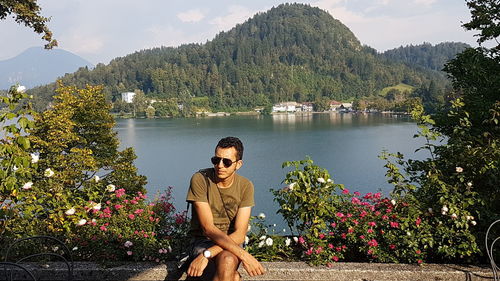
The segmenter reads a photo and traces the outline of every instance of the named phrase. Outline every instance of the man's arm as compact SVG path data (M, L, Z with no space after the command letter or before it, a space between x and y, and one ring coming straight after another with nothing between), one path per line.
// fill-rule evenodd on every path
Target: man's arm
M239 244L243 243L247 230L251 211L250 207L239 208L235 220L235 231L229 235L228 235L220 230L214 225L212 213L209 204L205 202L194 202L193 207L197 214L204 235L211 239L216 245L210 248L209 249L214 257L215 256L224 250L231 252L241 260L245 269L250 276L260 275L264 273L264 269L260 263L251 255L240 247ZM191 264L188 270L188 275L193 276L200 276L205 268L208 261L201 253Z

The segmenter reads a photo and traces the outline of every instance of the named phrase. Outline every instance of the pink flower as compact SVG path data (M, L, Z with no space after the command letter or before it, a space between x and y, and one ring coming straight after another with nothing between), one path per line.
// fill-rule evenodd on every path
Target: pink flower
M346 233L342 233L341 236L342 239L346 239Z
M359 223L356 219L353 219L352 222L356 225L360 224Z
M154 217L150 216L149 219L152 223L154 221Z
M326 236L322 233L320 233L319 236L320 239L322 239Z
M368 225L373 227L377 225L376 224L375 222L368 222Z
M102 225L101 227L100 225L100 230L103 231L107 231L107 230L106 226Z
M130 203L136 205L134 204L138 204L138 201L134 200L130 200Z
M347 189L345 189L341 192L344 194L348 194L351 192Z
M371 228L367 230L367 233L373 233L374 232L373 229L371 229Z
M133 212L138 215L139 215L145 210L141 209L138 209Z
M372 255L373 253L373 252L370 248L367 252L368 255Z
M370 192L368 193L362 198L367 199L371 199L372 197L372 193Z
M415 222L416 226L419 226L421 224L421 220L420 217L418 217Z
M390 222L390 226L394 228L398 228L399 227L399 223L397 222Z
M334 248L333 244L329 243L328 246L328 248L333 249Z
M421 254L421 251L420 250L416 250L416 254Z
M317 253L315 254L320 254L323 250L323 249L321 246L317 248L315 252Z
M336 251L340 252L342 249L342 247L338 246L337 248L336 246Z
M368 246L372 247L376 247L378 246L378 242L374 239L371 240L367 242Z
M387 215L383 215L382 218L384 220L388 220L389 218Z
M375 216L379 216L381 214L380 211L376 211L375 214Z
M359 198L355 197L354 196L351 200L351 203L354 204L360 204L361 202Z
M367 215L367 212L363 210L360 214L359 216L362 218Z
M365 236L364 235L360 235L359 238L361 239L365 239Z
M336 227L336 223L334 222L332 222L331 225L332 227Z
M352 228L348 228L348 233L353 233L354 231L354 229Z
M396 247L396 245L392 244L388 246L390 247L389 248L392 250L394 250Z
M338 212L337 211L336 216L340 218L344 217L344 214L340 212Z
M356 191L353 193L355 196L360 196L360 192Z
M350 213L349 213L345 216L348 218L352 217L353 215Z
M333 260L336 262L340 259L336 256L333 256L332 259Z
M305 253L307 255L311 255L313 253L313 249L312 248L308 249Z
M123 206L123 205L118 204L114 206L116 210L118 210L124 207Z
M130 214L128 215L129 219L133 220L135 217L135 215L134 214Z
M131 251L127 251L127 253L126 251L127 255L131 256L132 254L133 256L133 252Z
M305 242L304 238L301 236L298 238L299 243L304 244Z
M376 193L372 196L376 199L380 199L381 198L381 194L379 191L378 193Z
M115 196L118 198L122 197L125 193L125 189L121 188L116 190L115 191Z
M418 260L417 261L418 264L422 264L424 262L420 259Z

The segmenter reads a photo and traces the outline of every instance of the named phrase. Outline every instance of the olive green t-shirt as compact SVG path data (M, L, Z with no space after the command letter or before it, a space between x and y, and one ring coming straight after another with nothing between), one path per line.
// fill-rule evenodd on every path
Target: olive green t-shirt
M212 168L199 171L192 176L186 200L189 202L205 202L209 203L212 213L215 226L225 233L229 234L234 231L234 224L236 215L239 208L254 206L254 188L252 182L242 176L235 174L234 181L230 187L226 188L219 188L214 181L215 177L215 170ZM196 210L193 207L191 225L191 236L203 236ZM207 180L208 182L208 191L207 188Z

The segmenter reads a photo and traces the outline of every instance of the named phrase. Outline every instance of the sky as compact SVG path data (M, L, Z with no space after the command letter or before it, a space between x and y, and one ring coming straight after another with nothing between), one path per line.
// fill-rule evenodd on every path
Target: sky
M52 17L48 25L59 44L58 48L66 50L78 55L94 64L101 63L107 64L111 60L140 50L163 46L176 46L189 43L204 43L211 40L221 31L227 31L250 18L258 12L264 12L287 1L267 0L141 0L38 0L43 16ZM477 47L475 32L466 31L460 26L470 20L470 13L464 0L304 0L299 2L323 9L347 26L363 44L372 47L381 52L390 49L411 44L416 45L425 42L436 44L443 42L463 42ZM11 19L0 21L0 35L3 42L0 46L0 60L8 59L17 55L29 47L42 46L46 43L29 28L18 24Z

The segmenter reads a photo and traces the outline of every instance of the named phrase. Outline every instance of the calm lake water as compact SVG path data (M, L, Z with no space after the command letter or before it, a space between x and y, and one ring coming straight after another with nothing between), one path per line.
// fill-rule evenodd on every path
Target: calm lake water
M352 191L358 191L362 193L381 191L387 195L392 187L386 182L384 162L378 158L383 149L393 152L401 152L412 159L421 159L427 156L424 152L413 152L424 143L424 139L414 139L413 135L417 132L417 126L405 116L378 114L330 114L255 116L241 116L182 119L117 119L116 128L122 147L133 147L138 157L135 163L140 173L148 177L148 193L150 197L170 186L174 186L173 193L176 205L180 210L185 208L185 197L191 175L201 168L211 167L210 158L219 139L228 136L237 136L243 141L245 149L243 158L244 164L238 173L251 179L255 186L255 198L256 204L252 214L266 213L269 223L277 223L279 227L283 225L281 216L275 214L277 207L269 190L283 187L282 182L287 171L282 169L281 165L284 161L301 160L308 156L314 160L315 164L327 169L336 183L343 184Z

